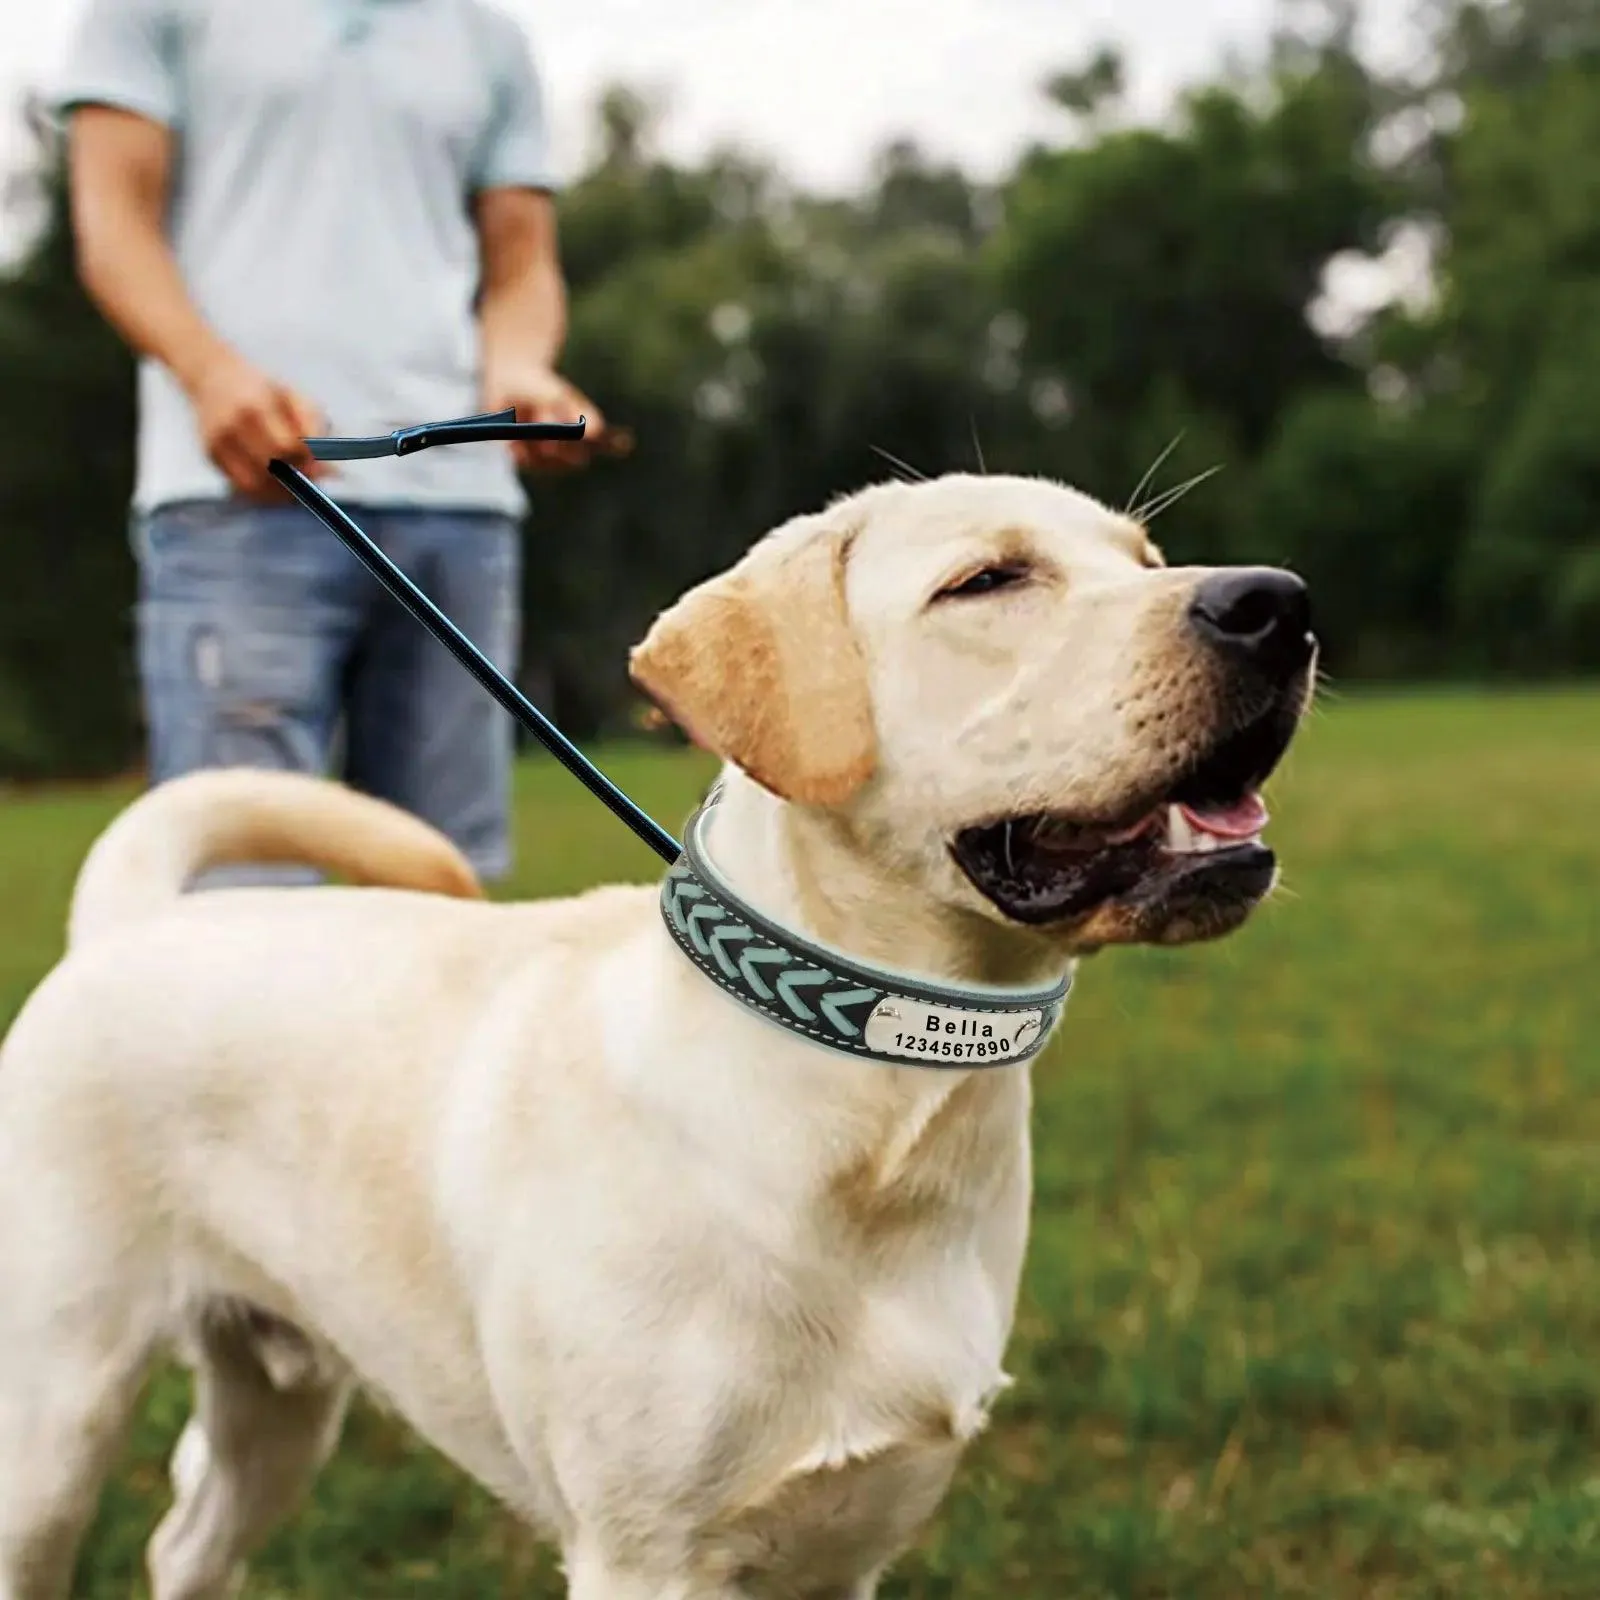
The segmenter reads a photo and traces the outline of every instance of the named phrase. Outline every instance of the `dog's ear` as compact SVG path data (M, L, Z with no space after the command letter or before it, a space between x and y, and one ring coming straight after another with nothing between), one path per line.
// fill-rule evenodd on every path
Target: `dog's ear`
M851 797L876 766L877 748L864 661L847 615L843 578L850 531L826 514L795 519L757 543L734 567L690 590L658 618L629 658L630 678L697 743L727 760L781 798L807 805L836 805Z

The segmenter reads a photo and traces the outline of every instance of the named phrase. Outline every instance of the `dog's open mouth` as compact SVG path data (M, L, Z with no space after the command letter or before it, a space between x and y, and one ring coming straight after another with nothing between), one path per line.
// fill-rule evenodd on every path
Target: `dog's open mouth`
M1197 764L1158 794L1139 800L1113 818L1090 819L1047 811L1018 814L963 829L952 842L952 855L972 884L1009 918L1034 926L1081 917L1108 902L1120 902L1145 922L1158 913L1221 925L1232 906L1242 915L1271 888L1277 861L1261 837L1269 818L1258 790L1285 752L1299 718L1296 710L1283 703L1219 740Z

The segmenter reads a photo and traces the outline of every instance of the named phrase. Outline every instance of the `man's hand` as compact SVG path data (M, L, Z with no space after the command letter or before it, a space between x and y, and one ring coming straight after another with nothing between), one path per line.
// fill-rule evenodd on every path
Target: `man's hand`
M324 417L311 402L231 353L205 365L188 390L207 455L241 495L260 500L278 499L284 492L267 470L270 459L283 458L312 478L328 470L312 459L304 443L305 437L326 432Z
M587 424L583 440L575 442L536 440L517 441L512 448L518 466L527 471L559 472L588 464L606 431L605 420L593 403L550 367L530 366L521 369L485 373L485 410L515 409L518 422L572 422L583 416Z
M103 106L84 106L72 116L69 150L74 229L80 273L93 300L138 353L155 358L177 377L193 405L206 451L238 492L258 498L276 498L284 493L266 471L268 460L279 455L307 472L314 468L301 437L325 431L317 408L255 369L221 341L195 307L165 233L165 219L178 141L169 128L139 115Z

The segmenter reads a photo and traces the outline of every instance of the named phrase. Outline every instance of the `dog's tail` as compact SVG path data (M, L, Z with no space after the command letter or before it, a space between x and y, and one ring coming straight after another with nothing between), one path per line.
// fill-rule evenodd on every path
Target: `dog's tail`
M483 891L469 862L443 834L405 811L334 782L287 772L231 768L201 771L163 783L144 794L111 822L89 851L76 881L68 925L69 947L148 917L176 899L196 877L212 867L239 864L294 864L314 867L362 884L421 890L462 898L482 898Z

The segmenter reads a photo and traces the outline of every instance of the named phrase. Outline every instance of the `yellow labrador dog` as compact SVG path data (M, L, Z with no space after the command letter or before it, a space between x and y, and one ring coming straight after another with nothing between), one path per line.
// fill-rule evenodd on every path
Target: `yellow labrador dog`
M351 1386L365 1385L563 1550L573 1600L870 1600L883 1570L932 1514L998 1390L1027 1235L1030 1185L1027 1066L887 1066L788 1032L723 993L675 945L652 887L607 887L558 903L487 905L456 851L422 824L331 783L226 770L161 785L121 814L92 849L75 891L68 954L27 1003L0 1056L0 1600L58 1600L148 1364L174 1346L195 1369L197 1405L173 1459L175 1502L149 1547L156 1600L225 1596L249 1553L297 1504L334 1446ZM1140 525L1045 480L958 476L872 488L785 526L663 613L631 658L634 681L727 766L704 841L725 883L777 925L862 963L984 994L1059 982L1079 956L1115 943L1206 940L1240 926L1275 881L1259 794L1308 704L1316 654L1300 581L1269 569L1167 569ZM209 865L264 859L315 863L357 886L181 893Z

